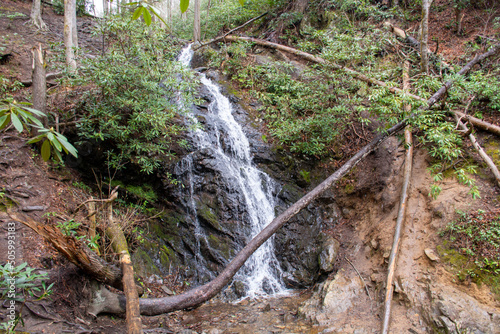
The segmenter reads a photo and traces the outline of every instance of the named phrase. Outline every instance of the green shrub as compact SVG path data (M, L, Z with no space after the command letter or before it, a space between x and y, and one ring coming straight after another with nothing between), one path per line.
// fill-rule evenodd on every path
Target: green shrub
M179 43L154 24L148 27L141 22L133 21L129 18L112 17L102 21L95 34L104 36L109 46L107 52L93 59L85 60L82 67L81 76L75 79L75 84L84 84L92 87L83 98L81 107L86 115L78 125L79 135L84 139L105 142L110 166L116 169L130 163L139 167L142 172L150 174L160 166L160 162L173 157L170 149L184 129L178 116L184 112L181 101L188 107L193 100L194 76L190 71L186 71L175 59L180 49Z

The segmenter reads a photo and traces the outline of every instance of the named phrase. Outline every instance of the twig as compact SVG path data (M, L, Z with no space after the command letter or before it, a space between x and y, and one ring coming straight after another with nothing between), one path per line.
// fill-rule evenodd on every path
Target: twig
M117 187L113 189L109 198L105 199L96 199L90 198L92 199L87 200L79 205L76 209L74 213L75 214L79 211L81 207L88 203L92 202L96 202L109 203L115 200L117 197L118 196L117 191L119 187L118 185Z
M362 281L366 292L370 300L372 299L366 284L363 278L359 272L348 258L346 257L343 258L351 265L358 275Z

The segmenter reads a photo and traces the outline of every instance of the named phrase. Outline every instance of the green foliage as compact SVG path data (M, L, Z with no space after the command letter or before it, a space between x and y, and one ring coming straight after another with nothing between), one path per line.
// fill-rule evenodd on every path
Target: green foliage
M9 95L22 88L23 87L22 83L16 80L12 81L8 79L2 75L0 75L0 99L4 99L8 97L8 95Z
M42 123L37 117L44 117L46 114L27 106L32 104L25 102L18 102L10 98L6 98L0 101L0 130L4 129L11 123L20 134L26 128L33 127L38 128L39 135L29 140L27 143L31 144L44 140L41 149L41 154L44 161L48 161L52 151L59 162L63 162L61 152L70 153L77 158L77 151L72 144L69 143L66 137L57 132L53 128L45 129Z
M152 22L152 15L160 20L166 25L166 23L160 14L160 11L156 7L152 6L146 2L139 1L137 2L131 2L127 4L124 4L124 6L131 6L136 7L132 15L132 20L136 20L142 16L146 25L150 26Z
M93 2L89 0L76 0L76 10L77 16L83 16L93 11ZM59 15L63 15L64 13L64 0L52 0L53 8L54 12Z
M57 132L52 128L49 129L41 128L37 131L41 134L31 139L26 143L31 144L44 140L41 147L41 155L44 161L48 161L51 155L51 152L53 152L58 161L62 162L62 157L61 153L64 151L66 154L70 154L76 157L78 156L76 148L71 144L67 141L66 137Z
M53 283L47 286L48 275L46 273L40 274L35 273L36 269L29 267L26 262L15 267L8 263L0 266L0 296L4 303L5 307L12 303L18 302L23 303L30 299L33 300L40 300L49 297L52 293ZM19 322L24 323L20 312L12 321L5 321L0 324L0 329L4 330L8 333L14 333L15 329Z
M209 15L203 15L208 5L208 1L202 2L201 7L202 12L200 25L203 40L213 38L220 34L224 30L228 30L236 27L266 11L271 9L271 1L265 0L247 0L243 6L240 0L228 0L226 1L211 1ZM181 37L187 39L191 39L193 34L193 28L194 12L186 8L186 12L182 15L186 18L177 17L173 17L172 30ZM189 5L189 1L185 1L184 6ZM181 6L184 4L181 1Z
M364 21L370 19L374 19L378 21L388 19L393 17L392 11L385 11L381 10L377 5L372 4L370 0L330 0L328 3L331 9L335 9L348 15L346 18L352 22L357 21Z
M40 274L35 273L35 269L28 266L26 261L18 266L14 267L8 263L4 266L0 265L0 275L2 278L0 281L0 294L3 299L8 299L23 302L29 297L34 297L39 300L48 297L52 292L53 283L46 287L46 282L49 278L46 273ZM16 296L11 296L11 291L10 289L11 285L15 286L16 290L14 294Z
M62 222L58 222L56 226L59 228L64 235L69 236L75 237L77 235L77 231L81 224L81 223L75 221L74 219L70 219L70 220Z
M460 216L459 219L448 224L446 228L441 232L441 236L445 237L449 241L449 245L458 252L468 258L468 264L459 269L459 276L463 279L469 277L474 279L483 280L488 276L500 276L500 214L498 210L494 211L489 211L479 210L475 212L458 212Z
M338 139L337 137L350 122L350 115L354 110L346 103L339 104L340 98L345 88L334 84L335 78L333 74L316 70L304 71L300 80L294 78L294 68L284 63L280 63L252 66L240 66L237 62L232 60L229 65L236 67L232 71L234 79L238 81L243 88L250 88L260 101L264 103L265 109L264 119L267 123L270 134L276 138L280 144L288 146L292 152L314 156L325 154ZM238 57L236 52L228 50L234 57Z
M130 18L112 17L102 22L94 34L103 36L110 44L109 51L95 58L85 60L81 72L81 77L76 78L74 84L85 84L93 87L82 99L82 108L85 116L77 126L82 139L106 142L110 168L120 168L127 164L138 166L142 172L150 174L159 167L161 161L173 158L170 148L184 129L178 120L179 116L185 112L179 101L185 101L184 105L189 105L193 100L194 74L182 68L175 58L180 49L179 44L155 25L147 26Z

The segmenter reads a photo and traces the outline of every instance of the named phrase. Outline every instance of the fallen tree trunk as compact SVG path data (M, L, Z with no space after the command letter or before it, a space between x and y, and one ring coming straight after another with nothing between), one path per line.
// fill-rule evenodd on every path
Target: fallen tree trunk
M261 18L268 14L268 12L266 12L254 18L253 18L241 25L229 31L225 34L223 35L210 40L198 45L193 45L193 50L196 50L209 44L217 42L224 39L225 37L234 32Z
M122 277L122 270L111 263L109 263L100 257L82 242L75 239L75 238L64 235L58 228L48 225L42 225L29 217L20 213L16 213L8 211L8 215L14 220L19 221L33 230L49 242L62 254L70 261L92 277L101 282L109 285L121 290L123 290Z
M122 281L126 298L126 316L127 334L142 334L142 323L140 315L139 302L139 298L134 278L134 272L130 256L126 239L121 228L115 223L113 216L112 202L117 198L117 187L112 192L108 200L108 226L106 230L106 233L110 240L114 252L120 254L120 262L123 273L123 277Z
M407 206L408 192L412 170L413 148L412 134L410 129L406 126L405 133L405 145L407 148L407 152L405 161L404 178L400 201L400 205L397 218L393 242L388 264L388 271L386 285L386 293L384 303L384 312L382 334L387 334L389 329L391 309L391 305L394 289L393 284L393 280L396 267L396 261L399 249L402 226L405 220L406 210ZM407 60L404 67L403 82L403 88L405 91L409 89L409 63ZM404 107L407 113L411 112L411 107L406 103Z
M268 47L294 54L312 62L329 66L337 70L340 70L347 73L356 78L367 83L383 87L394 93L404 93L401 89L387 85L385 82L367 76L357 71L328 61L320 57L289 47L279 44L267 41L249 37L228 36L224 38L227 41L248 41L259 45ZM415 99L425 102L425 99L411 93L407 93L407 95Z
M324 181L277 217L270 223L239 252L229 264L214 280L179 295L160 298L140 299L140 311L142 315L156 315L171 312L177 310L195 307L209 300L221 291L231 280L236 273L253 253L259 247L290 219L313 201L326 190L333 186L336 182L346 174L365 157L380 145L385 138L398 132L406 126L406 121L401 121L376 137L359 151L341 167ZM89 306L95 316L101 313L124 313L126 302L123 296L111 293L103 288L98 293L100 299ZM425 111L431 107L444 96L446 92L454 81L449 81L428 100L426 105L420 108ZM494 52L490 51L483 55L477 56L458 73L462 75L469 71L471 67L479 61L495 53L500 49L499 44ZM313 59L317 57L297 50L297 52ZM409 118L416 117L413 113ZM265 42L275 45L275 43Z
M498 186L499 185L500 187L500 173L498 169L492 160L487 154L481 146L480 146L475 137L472 133L469 133L469 138L472 144L480 156L490 169L495 177ZM454 115L455 119L456 120L458 125L463 131L467 132L469 131L467 127L462 121L456 112Z
M471 124L483 130L490 132L499 136L500 136L500 127L496 125L487 122L474 117L470 115L468 115L458 111L453 111L453 113L457 115L461 118L466 120Z

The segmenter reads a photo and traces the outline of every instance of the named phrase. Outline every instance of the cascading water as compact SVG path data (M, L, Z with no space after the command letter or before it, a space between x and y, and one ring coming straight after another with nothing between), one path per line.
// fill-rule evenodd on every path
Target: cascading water
M210 125L203 130L198 127L191 132L192 142L195 147L195 151L183 159L177 166L176 174L184 176L188 181L189 186L184 186L184 192L188 192L184 205L188 207L194 228L196 247L208 247L207 236L200 227L200 223L197 219L194 184L193 161L192 155L201 151L209 153L224 179L220 182L226 182L226 188L233 189L242 203L238 203L246 208L244 217L249 222L241 222L249 225L249 235L244 236L246 243L274 219L275 195L278 189L277 184L268 175L255 168L252 163L249 141L232 114L232 107L227 97L222 94L218 86L204 75L200 73L200 80L213 98L208 107L208 112L202 116ZM244 283L246 296L253 297L260 295L278 294L285 291L281 278L281 270L275 255L272 238L259 248L250 258L235 279ZM184 49L179 57L179 62L189 67L193 54L190 46ZM205 261L198 251L193 250L195 260L199 271L205 265ZM191 115L190 120L197 123L196 118ZM204 276L214 277L206 271Z

